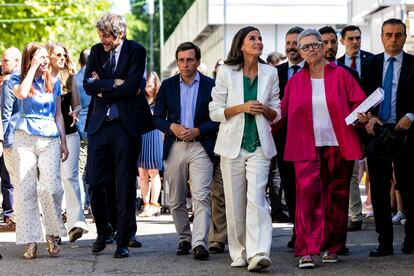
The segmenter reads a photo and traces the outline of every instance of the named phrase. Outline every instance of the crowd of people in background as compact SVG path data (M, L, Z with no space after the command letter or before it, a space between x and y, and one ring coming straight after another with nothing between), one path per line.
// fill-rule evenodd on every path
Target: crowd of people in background
M368 253L370 257L393 255L393 223L404 223L405 236L401 249L406 255L414 252L414 188L410 180L414 150L414 92L414 57L403 50L408 33L402 20L392 18L382 22L381 35L384 53L374 54L361 50L361 29L351 24L338 31L328 25L318 30L294 26L285 34L285 53L271 52L265 61L261 59L264 47L260 30L251 26L243 27L235 34L227 58L217 60L211 79L203 72L200 47L191 42L182 42L176 49L177 74L162 81L156 72L146 69L146 50L141 44L126 38L126 24L124 16L108 13L96 22L100 42L80 53L79 61L80 69L76 72L70 50L60 42L28 43L22 52L13 47L6 49L2 56L1 121L0 125L2 206L4 221L0 231L16 231L16 243L25 245L23 259L36 259L39 243L46 242L48 255L56 258L60 253L61 237L69 236L69 242L75 242L89 231L83 209L91 210L96 225L97 237L92 246L93 255L102 252L108 244L116 241L115 259L129 257L129 247L141 247L142 243L137 239L137 174L143 203L139 217L159 216L161 212L160 198L161 188L168 194L170 210L178 237L177 255L189 255L192 250L196 260L209 260L210 254L223 253L227 245L233 267L245 267L252 272L271 267L272 221L293 222L293 233L287 245L299 259L298 268L316 268L314 256L322 254L322 263L337 263L340 255L350 254L346 244L347 232L362 230L364 208L374 219L379 244ZM344 119L378 88L382 88L382 102L365 112L359 113L356 121L349 126ZM359 186L364 178L368 199L362 204ZM345 54L337 59L339 41L345 46ZM187 203L191 196L192 218Z

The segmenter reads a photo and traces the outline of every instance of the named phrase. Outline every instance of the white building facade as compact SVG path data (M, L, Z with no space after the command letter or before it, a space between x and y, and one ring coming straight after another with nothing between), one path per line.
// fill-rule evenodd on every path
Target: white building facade
M284 53L284 40L287 30L294 26L300 26L306 28L319 28L323 26L330 25L339 32L346 24L354 24L360 26L362 33L362 48L373 53L378 53L383 51L380 39L381 25L384 20L392 17L399 18L408 23L411 15L410 11L414 9L414 1L387 0L257 0L196 0L193 5L189 8L171 35L166 41L161 53L161 76L166 77L176 73L175 56L176 47L182 42L191 41L200 46L202 53L202 60L208 67L210 76L217 59L225 58L230 48L233 36L242 27L252 25L258 28L261 32L264 44L264 49L262 58L266 58L267 54L275 50ZM411 35L407 45L407 51L412 52ZM338 56L342 55L344 51L343 47L339 47ZM414 28L414 12L412 16Z

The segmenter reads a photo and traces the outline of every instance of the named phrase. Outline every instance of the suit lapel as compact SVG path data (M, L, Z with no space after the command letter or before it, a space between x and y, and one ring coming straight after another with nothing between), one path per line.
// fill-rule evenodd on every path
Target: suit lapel
M398 99L402 89L399 89L403 87L404 87L403 82L408 79L409 79L409 75L408 75L411 64L409 64L409 58L405 52L403 54L403 58L402 62L400 75L398 83L397 94L397 99Z
M257 101L262 102L263 97L265 90L268 76L267 75L268 72L263 64L259 63L258 70L258 78L257 97Z
M232 82L234 83L234 88L233 90L236 95L235 97L236 99L236 103L234 104L243 104L244 102L244 95L243 76L243 69L240 69L238 72L235 68L237 67L232 67L232 69L231 69L234 74L232 74L233 78Z
M103 64L103 68L106 76L112 76L112 74L110 64L110 55L109 53L104 51L105 50L101 50L103 51L103 57L102 57L105 62Z
M127 63L128 55L127 56L128 48L128 40L125 39L121 48L120 54L119 56L117 65L115 71L113 75L116 75L120 69L120 68L124 68L125 64Z
M195 115L195 117L197 117L199 106L200 108L201 103L204 98L204 94L206 89L205 90L204 80L204 76L200 74L200 80L198 92L196 104Z
M176 76L176 85L174 85L172 89L173 89L172 94L174 98L174 100L173 104L176 104L178 107L178 112L179 112L178 116L178 120L180 120L181 116L181 103L180 96L181 98L180 91L180 76L178 73Z

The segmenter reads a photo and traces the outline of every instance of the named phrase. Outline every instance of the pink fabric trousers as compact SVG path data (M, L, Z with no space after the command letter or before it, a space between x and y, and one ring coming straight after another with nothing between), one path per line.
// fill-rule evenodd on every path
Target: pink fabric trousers
M294 162L296 177L296 208L295 229L296 239L294 252L295 256L318 255L322 251L327 251L336 254L346 244L348 212L349 188L354 162L355 161L347 161L342 158L339 147L327 146L325 147L316 147L317 155L316 153L317 160L303 161L298 161Z

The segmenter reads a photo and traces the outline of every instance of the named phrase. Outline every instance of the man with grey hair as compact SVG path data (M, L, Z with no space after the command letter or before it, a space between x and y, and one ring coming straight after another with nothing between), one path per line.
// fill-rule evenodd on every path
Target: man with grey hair
M0 160L1 172L1 185L3 197L3 201L2 205L4 212L4 222L7 223L0 228L0 232L9 231L15 231L15 224L13 218L13 192L14 190L12 178L13 174L12 161L12 151L14 131L15 126L19 117L18 103L17 99L14 95L12 86L10 82L10 76L13 74L18 74L21 64L21 53L16 47L12 47L5 50L2 56L3 85L1 91L1 117L3 125L4 126L2 135L4 135L3 148L3 155Z
M136 207L136 163L141 146L141 135L152 129L152 117L144 93L140 93L139 87L145 68L146 51L144 47L135 41L126 39L126 25L124 17L111 13L103 16L96 24L100 42L92 47L86 68L83 83L85 91L92 96L93 104L93 109L90 115L87 136L88 134L88 142L87 181L90 186L91 205L96 224L98 236L92 247L92 253L98 253L105 249L107 238L111 231L108 225L109 211L113 208L117 216L116 233L117 248L114 255L115 258L129 257L128 245L136 225L135 211ZM114 204L107 205L107 195L110 190L115 191L115 197Z

